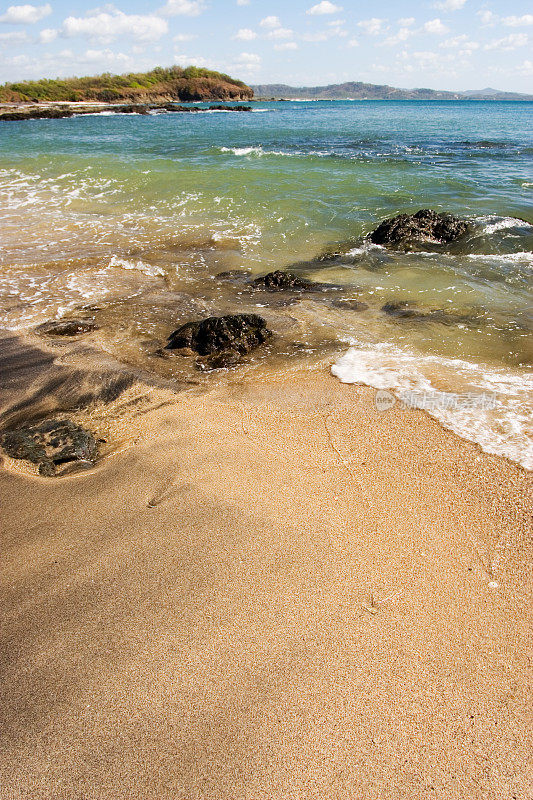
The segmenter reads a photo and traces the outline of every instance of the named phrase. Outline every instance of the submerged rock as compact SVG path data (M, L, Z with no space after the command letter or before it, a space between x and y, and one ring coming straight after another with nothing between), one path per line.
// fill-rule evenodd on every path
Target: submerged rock
M23 427L3 433L0 437L0 443L6 454L15 459L25 460L38 465L40 474L44 476L52 476L56 474L58 465L74 462L79 462L87 464L94 464L98 455L98 449L96 440L92 433L69 420L50 420L39 424Z
M267 289L271 291L280 291L290 289L296 289L300 290L312 288L313 284L311 281L300 278L289 272L280 270L276 270L258 278L253 281L253 285L259 287Z
M241 354L238 350L232 349L228 349L220 352L205 356L200 356L195 363L197 369L204 371L209 371L213 370L230 368L237 365L241 359Z
M463 325L470 325L479 324L479 315L471 314L463 314L451 312L444 309L433 309L429 311L422 311L407 301L385 303L381 310L390 316L400 319L408 319L426 322L440 323L446 325L460 324Z
M425 208L412 215L400 214L384 221L367 237L375 244L404 249L408 249L414 245L425 243L441 244L453 242L468 232L470 226L466 221L449 214L436 212Z
M297 291L316 292L337 291L342 290L343 287L335 284L331 284L315 282L298 276L290 272L281 270L276 270L252 281L253 287L270 291Z
M354 311L359 312L366 310L369 308L368 304L358 300L354 299L336 299L331 301L331 306L344 310Z
M248 282L250 275L249 271L235 270L227 270L216 274L215 276L218 280L233 283L243 283Z
M91 320L86 320L72 319L70 320L64 320L52 321L44 323L37 328L36 332L42 335L57 336L74 336L83 333L87 333L97 329L98 326Z
M401 301L397 302L389 302L383 305L381 310L390 316L398 318L425 318L426 314L415 307L407 301Z
M241 355L249 352L264 342L272 334L267 328L264 319L255 314L237 314L218 317L210 317L202 321L185 323L168 337L167 349L189 348L203 356L233 351Z

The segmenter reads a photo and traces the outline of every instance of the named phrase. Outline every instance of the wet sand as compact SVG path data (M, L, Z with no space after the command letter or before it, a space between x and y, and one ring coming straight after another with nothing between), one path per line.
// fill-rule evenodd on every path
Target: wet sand
M198 386L174 396L159 387L127 393L91 419L100 426L108 413L108 436L121 444L91 472L53 480L34 478L6 463L0 474L2 506L2 700L0 798L37 800L290 800L430 798L527 799L533 796L531 724L531 484L524 470L461 440L421 412L396 408L382 414L375 410L372 390L337 383L325 365L312 371L295 368L260 375L238 371L208 392Z

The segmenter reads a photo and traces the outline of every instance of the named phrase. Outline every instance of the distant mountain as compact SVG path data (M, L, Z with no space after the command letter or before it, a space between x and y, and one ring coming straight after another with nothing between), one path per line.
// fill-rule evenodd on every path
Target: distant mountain
M25 102L98 101L110 103L117 102L139 103L173 101L193 101L217 99L222 100L250 100L254 93L246 84L227 75L196 67L183 68L175 66L170 68L156 68L150 72L118 75L105 74L92 77L72 78L51 80L47 79L9 83L0 86L0 102L9 103Z
M396 88L386 85L377 85L358 82L346 82L348 83L311 87L293 87L282 84L253 85L255 98L302 99L314 100L323 99L332 100L336 99L407 100L417 99L422 100L465 100L469 99L492 100L533 100L533 95L529 95L498 91L490 88L477 91L461 92L439 91L423 88L418 88L409 90Z

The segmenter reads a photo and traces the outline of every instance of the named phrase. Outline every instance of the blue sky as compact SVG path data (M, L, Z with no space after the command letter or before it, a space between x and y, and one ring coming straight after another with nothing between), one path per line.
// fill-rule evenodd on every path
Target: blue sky
M34 4L0 5L0 81L150 69L156 65L195 64L227 72L250 83L284 82L294 85L313 85L358 80L399 86L450 89L494 88L533 92L533 9L530 0L396 0L289 0L162 0L158 2L124 1L95 7L92 2L52 1Z

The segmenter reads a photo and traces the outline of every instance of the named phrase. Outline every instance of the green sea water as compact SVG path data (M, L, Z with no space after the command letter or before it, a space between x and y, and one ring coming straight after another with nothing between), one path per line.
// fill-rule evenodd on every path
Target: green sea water
M158 114L143 116L101 114L69 119L0 123L0 327L25 334L52 317L92 313L100 327L100 345L119 359L175 380L184 371L181 364L153 359L154 345L180 323L207 314L260 309L276 334L268 357L277 360L331 356L334 374L343 380L411 396L452 429L489 450L531 465L531 269L533 265L532 136L533 105L525 102L321 102L254 103L252 113ZM404 254L369 246L363 237L385 217L428 207L468 217L473 233L458 246ZM250 293L245 284L215 277L228 271L257 274L288 267L310 278L342 287L323 297L282 298ZM393 319L381 310L385 302L408 300L423 312L445 311L447 316L423 321ZM369 308L355 312L337 300L357 299Z

